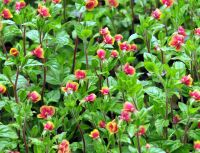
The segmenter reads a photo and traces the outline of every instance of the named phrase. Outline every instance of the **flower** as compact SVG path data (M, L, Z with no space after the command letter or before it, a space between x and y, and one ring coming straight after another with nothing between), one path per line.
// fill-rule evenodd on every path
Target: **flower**
M130 112L124 110L121 112L120 119L125 121L128 122L131 120L131 116Z
M114 44L115 40L112 36L108 34L109 35L104 36L104 43L112 45Z
M161 3L167 6L167 7L171 7L173 5L174 1L175 0L161 0Z
M160 18L162 13L158 8L152 12L151 16L155 19L160 20Z
M198 29L197 27L194 31L194 33L198 36L200 36L200 26Z
M129 64L127 62L124 67L124 72L128 75L134 75L135 73L135 68Z
M131 44L129 50L130 51L137 51L137 45L135 44Z
M41 118L46 119L53 116L55 113L55 108L52 106L42 105L44 106L40 107L40 114L37 115L38 118Z
M16 48L11 48L10 51L10 55L15 56L15 57L18 56L19 52Z
M101 91L100 89L101 94L106 95L110 94L109 93L109 88L107 87L102 87Z
M26 3L23 1L19 1L21 2L16 2L15 7L16 11L19 11L26 6Z
M21 152L15 151L10 151L7 153L19 153Z
M75 76L77 80L80 80L85 78L86 76L86 72L83 70L76 70L75 72Z
M36 91L32 91L34 92L30 92L28 95L28 99L34 103L36 103L41 100L41 95Z
M136 133L140 136L145 134L146 132L146 128L144 126L140 126L138 132Z
M191 86L193 82L193 78L192 80L191 75L186 75L188 76L183 76L181 80L181 83L186 85L187 86Z
M91 132L89 136L94 139L98 139L100 134L99 135L99 131L96 129L95 129L92 131Z
M85 101L88 102L94 102L96 99L96 95L93 93L89 95L84 98Z
M63 92L67 92L68 94L72 94L72 93L77 91L78 89L79 84L76 82L69 81L69 83L68 81L65 87L61 87L61 89Z
M40 44L36 49L31 52L31 54L37 57L38 58L43 59L44 57L44 52L43 47L42 49Z
M61 2L61 0L52 0L53 3L57 4Z
M115 121L115 120L112 121L107 123L106 127L108 131L112 134L119 132L118 131L118 126L116 122Z
M200 141L198 140L199 141L195 141L194 144L194 149L200 151Z
M185 37L186 36L185 29L181 26L179 26L178 30L178 34L184 36Z
M2 84L0 84L0 94L4 94L5 93L7 89L5 88L7 87Z
M71 153L70 148L69 141L65 140L64 140L59 144L58 148L58 152L56 153Z
M110 35L110 32L108 28L109 27L105 27L105 28L100 29L99 33L104 36L108 35L109 33Z
M100 50L97 50L97 55L99 59L104 60L106 55L106 51L102 49L98 49Z
M115 8L118 7L119 4L118 0L107 0L108 5Z
M179 34L174 34L176 35L173 35L170 42L169 43L170 46L175 47L177 51L181 49L181 47L184 42L184 36Z
M13 16L10 11L9 9L4 8L1 15L4 19L9 19L13 18Z
M49 9L46 7L39 4L38 6L38 10L37 10L40 16L44 18L51 17L50 12L49 14Z
M115 37L114 37L117 42L120 42L123 38L124 37L120 34L116 34Z
M151 145L147 143L146 146L145 144L146 149L150 149Z
M125 41L126 42L119 43L119 46L120 50L125 51L129 51L130 47L130 45Z
M119 54L116 50L112 50L111 53L110 57L111 56L113 58L117 58Z
M51 131L54 129L54 126L53 122L49 121L45 124L44 125L44 130Z
M200 128L200 122L198 122L198 128Z
M88 11L92 11L98 4L98 0L87 0L85 6Z
M123 106L123 110L129 112L135 112L136 110L133 104L129 102L125 102Z
M181 120L181 119L179 115L175 115L174 117L173 115L173 123L176 124Z
M101 120L98 125L99 125L100 128L105 128L106 126L106 122L102 120Z
M200 100L200 91L196 90L193 91L189 93L191 97L195 100L199 102Z
M3 3L6 4L10 3L12 1L10 0L3 0Z

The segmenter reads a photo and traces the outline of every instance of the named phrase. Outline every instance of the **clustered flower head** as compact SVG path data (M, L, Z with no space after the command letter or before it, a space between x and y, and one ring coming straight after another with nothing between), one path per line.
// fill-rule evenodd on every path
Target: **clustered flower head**
M94 139L98 139L100 136L100 134L98 130L96 129L95 129L92 131L91 132L89 136Z
M0 94L4 94L5 93L7 89L5 88L7 87L2 84L0 84Z
M117 58L119 54L117 50L112 50L111 53L110 57L111 56L113 58Z
M30 92L28 95L28 99L34 103L36 103L41 100L41 95L36 91L32 91L34 92Z
M56 153L71 153L70 148L69 141L65 140L64 140L59 144L58 148L58 152Z
M140 126L137 133L135 133L139 136L141 136L145 134L146 132L146 128L144 126Z
M13 16L9 9L5 8L4 8L1 15L4 19L9 19L13 18Z
M194 31L195 35L200 36L200 26L198 29L197 27Z
M184 36L179 34L174 34L172 37L170 43L169 41L169 45L173 47L178 51L182 48L181 47L184 43Z
M175 115L174 117L173 115L173 123L176 124L179 122L180 122L181 119L179 115Z
M54 129L54 125L53 122L49 121L45 124L44 125L44 130L48 131L52 131Z
M102 87L102 89L100 91L102 95L108 95L110 90L109 89L108 87Z
M161 0L161 3L167 6L167 7L171 7L173 5L174 1L175 0Z
M96 6L97 8L98 2L98 0L87 0L85 6L88 11L92 11Z
M65 87L61 87L61 89L64 93L65 92L69 94L73 94L72 93L77 91L78 89L79 84L76 82L71 81L67 82L67 83Z
M195 141L194 144L194 148L195 150L200 151L200 141L198 140L199 141Z
M111 7L115 7L114 8L118 7L119 3L118 0L106 0L107 4Z
M191 75L186 75L188 76L183 76L181 80L181 83L186 85L187 86L191 86L193 82L193 78L192 80Z
M42 105L44 106L40 107L40 114L37 115L38 118L46 119L52 117L55 113L55 108L52 106Z
M49 10L46 6L42 6L40 3L38 6L38 12L40 16L44 18L51 17L50 12L49 14Z
M94 102L96 99L96 95L93 93L90 94L84 98L84 101L87 102Z
M52 0L53 3L58 4L62 1L60 0Z
M126 74L129 75L134 75L135 73L135 68L128 63L127 62L124 66L124 69L123 69Z
M152 12L152 14L151 14L154 19L160 20L162 12L157 8L157 9Z
M106 126L106 122L102 120L98 122L100 123L98 124L100 128L105 128Z
M196 90L193 91L189 93L191 97L192 98L196 101L198 101L199 103L200 99L200 91Z
M183 36L186 37L186 33L184 28L181 26L179 26L178 30L178 34Z
M18 1L20 2L16 2L15 7L16 11L20 11L22 9L26 6L26 3L23 1Z
M97 55L100 60L104 60L106 55L106 51L104 49L101 49L97 50Z
M40 59L44 59L44 51L42 47L41 46L40 44L39 46L32 51L31 54L35 56Z
M119 132L118 131L118 126L116 122L115 121L115 120L112 121L107 123L106 127L108 131L112 134Z
M133 104L129 102L125 102L123 106L123 107L122 111L120 115L120 119L127 122L131 121L131 113L136 112L136 110Z
M75 76L77 80L85 79L86 77L86 72L83 70L76 70L75 72Z

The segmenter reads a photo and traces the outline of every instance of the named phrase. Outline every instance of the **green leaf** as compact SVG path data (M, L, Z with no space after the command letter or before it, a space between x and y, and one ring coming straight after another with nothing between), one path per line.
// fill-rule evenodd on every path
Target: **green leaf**
M185 104L181 102L179 102L178 105L181 111L183 112L187 112L188 108L189 107Z
M158 74L159 70L159 69L155 63L151 62L144 62L144 66L147 70L148 71L151 73L153 73Z
M159 135L162 135L163 129L163 128L168 126L169 125L169 121L167 120L161 119L157 119L155 123L156 130Z
M26 33L27 38L28 38L37 43L39 43L39 32L36 30L31 30Z

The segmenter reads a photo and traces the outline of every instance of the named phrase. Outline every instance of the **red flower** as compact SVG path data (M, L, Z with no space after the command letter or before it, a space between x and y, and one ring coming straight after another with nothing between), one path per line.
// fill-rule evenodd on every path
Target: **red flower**
M40 114L37 115L38 118L41 118L46 119L53 116L55 113L55 108L53 106L49 106L43 105L44 106L40 107Z
M174 34L176 35L173 35L171 41L169 43L170 46L175 47L177 51L181 49L181 47L184 42L184 36L178 34Z
M187 86L191 86L193 82L193 78L192 80L191 75L186 75L188 76L183 76L181 80L181 83L185 84Z
M158 9L155 10L151 13L153 14L151 14L154 19L160 20L160 19L162 12Z
M99 59L104 60L106 55L106 51L102 49L98 49L100 50L97 50L97 55Z
M175 0L161 0L161 3L167 6L167 7L171 7L173 5L174 1Z
M12 1L10 0L3 0L3 3L6 4L10 3Z
M130 112L124 110L121 112L120 119L125 121L128 122L131 120L131 116Z
M54 129L54 124L50 121L48 121L44 126L44 130L51 131Z
M133 104L129 102L125 102L123 106L123 110L129 112L135 112L136 110Z
M32 101L34 103L36 103L41 100L41 96L38 92L34 91L28 94L28 99Z
M181 119L179 115L175 115L173 118L173 123L176 124L177 124Z
M0 84L0 94L4 94L5 93L7 89L5 88L7 87L2 84Z
M109 93L109 88L107 87L102 87L101 91L100 89L101 94L106 95L110 94Z
M115 8L118 7L119 4L118 0L107 0L108 5Z
M124 67L124 72L128 75L134 75L135 73L135 68L131 66L129 65L131 64L126 63Z
M129 50L130 51L137 51L137 45L135 44L131 44Z
M102 120L99 122L99 127L101 128L105 128L106 126L106 122Z
M67 140L63 140L59 145L58 148L58 152L56 153L71 153L70 148L69 142Z
M52 0L53 3L57 4L61 2L61 0Z
M78 90L78 88L79 84L76 82L68 81L70 82L67 82L66 86L61 88L61 89L63 92L67 92L68 94L72 94L74 92Z
M85 101L88 102L94 102L96 99L96 95L93 93L89 95L84 98Z
M198 28L196 28L194 32L197 36L200 36L200 27Z
M98 0L87 0L85 6L88 11L92 11L98 4Z
M101 35L105 36L109 34L110 34L110 32L108 28L109 27L105 27L105 28L100 29L100 31L99 31Z
M2 14L1 14L4 19L9 19L13 18L13 16L10 11L9 9L4 8L2 12Z
M40 16L44 18L51 17L50 12L49 14L49 9L47 7L40 5L38 5L38 12Z
M107 123L106 127L108 131L112 134L119 132L118 131L118 126L116 122L115 121L115 120L112 121Z
M199 141L195 141L194 144L194 148L195 150L200 151L200 141L198 140Z
M116 50L112 50L111 53L110 57L111 56L113 58L117 58L119 54Z
M178 30L178 34L179 34L185 37L186 36L185 29L181 26L179 26Z
M191 92L190 91L190 95L194 100L199 102L200 100L200 91L196 90L195 90Z
M140 126L138 132L136 133L140 136L145 134L146 132L146 128L144 126Z
M129 51L130 49L130 44L126 43L128 42L122 42L124 43L119 43L119 46L120 50L125 51Z
M108 34L109 35L104 36L104 43L112 45L114 44L115 40L112 36Z
M41 45L36 48L36 49L31 52L31 54L37 57L38 58L43 59L44 57L44 51L42 47L41 49Z
M98 139L100 134L98 133L100 132L96 129L94 129L90 134L89 136L94 139Z
M16 2L15 7L16 11L19 11L26 6L26 3L23 1L19 1L21 2Z
M83 70L76 70L75 72L75 76L77 80L80 80L85 78L86 76L86 72Z
M15 56L15 57L18 56L19 52L16 48L11 48L10 51L10 55Z
M115 40L118 42L120 42L123 38L124 37L120 34L116 34L115 36Z

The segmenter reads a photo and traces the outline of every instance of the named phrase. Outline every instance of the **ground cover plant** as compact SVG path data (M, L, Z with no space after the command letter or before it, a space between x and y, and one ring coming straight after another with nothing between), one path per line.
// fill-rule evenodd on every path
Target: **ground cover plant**
M199 113L200 105L200 89L199 85L200 75L200 19L200 0L42 0L0 0L0 153L191 153L200 152L200 117Z

